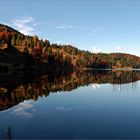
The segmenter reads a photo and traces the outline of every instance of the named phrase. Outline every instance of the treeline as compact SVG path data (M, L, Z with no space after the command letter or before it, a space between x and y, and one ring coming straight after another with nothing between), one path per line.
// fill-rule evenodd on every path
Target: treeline
M49 48L48 49L49 52L53 53L59 57L59 58L63 57L69 59L67 60L71 60L71 63L74 68L87 68L104 69L121 68L140 68L140 58L136 56L128 54L122 53L109 53L111 54L103 53L97 53L99 54L92 53L88 51L80 50L76 48L71 45L63 45L51 44Z
M46 66L50 67L54 70L55 69L70 69L89 68L102 69L123 68L140 68L140 58L136 56L128 54L120 53L109 53L111 54L101 53L96 54L88 51L80 50L75 47L71 45L66 45L50 44L49 40L45 39L46 40L39 39L37 35L33 36L26 36L15 30L7 26L1 25L0 26L0 44L5 44L6 42L9 46L13 46L19 49L19 45L21 50L23 47L23 52L24 52L28 53L34 57L36 63L39 65L39 63L46 63ZM26 60L29 61L31 60Z
M68 71L72 69L72 65L70 60L66 57L65 59L62 55L58 54L54 54L49 47L54 45L50 43L47 39L43 40L42 39L40 40L36 34L33 38L33 36L26 36L15 30L9 27L4 25L0 25L0 44L1 48L6 44L7 44L9 52L7 50L5 51L1 51L2 56L8 55L7 56L7 58L3 57L2 58L4 63L9 57L9 60L10 59L14 49L11 48L14 47L18 50L22 51L23 52L25 57L24 60L25 62L24 63L26 67L33 65L44 68L48 66L47 70L50 71L59 71L64 69ZM14 52L14 56L21 56L21 55L20 51L18 54L18 51L16 55ZM19 63L17 64L14 63L13 65L19 66ZM21 60L21 57L19 57L20 60L23 61L23 59ZM32 58L33 56L34 60L30 58ZM13 60L13 61L17 62L14 60ZM22 62L20 63L24 64Z
M25 46L29 48L33 48L38 47L42 48L44 47L48 47L50 46L50 42L47 40L39 40L37 36L35 35L34 37L30 36L25 36L25 35L13 32L7 32L3 31L5 32L0 32L0 44L8 44L8 46Z

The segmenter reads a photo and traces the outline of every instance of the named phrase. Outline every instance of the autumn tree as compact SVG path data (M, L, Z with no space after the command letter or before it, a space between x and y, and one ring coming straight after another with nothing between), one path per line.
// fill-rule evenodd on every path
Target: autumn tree
M15 34L12 36L11 45L14 46L16 45L16 36Z
M5 41L9 48L11 45L12 34L8 32L6 32L5 35Z
M38 41L39 40L37 35L35 35L33 39L35 46L37 45Z
M44 47L50 47L50 43L46 38L44 41Z
M4 42L4 35L1 31L0 33L0 44L3 44Z

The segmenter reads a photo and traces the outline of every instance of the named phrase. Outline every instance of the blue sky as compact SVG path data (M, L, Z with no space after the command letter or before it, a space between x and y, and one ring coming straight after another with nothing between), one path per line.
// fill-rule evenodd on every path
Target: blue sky
M123 52L132 54L140 56L140 0L47 0L0 0L0 23L6 24L11 26L25 34L29 34L31 35L38 34L39 38L46 38L55 43L66 44L71 44L80 49L82 49L97 52Z

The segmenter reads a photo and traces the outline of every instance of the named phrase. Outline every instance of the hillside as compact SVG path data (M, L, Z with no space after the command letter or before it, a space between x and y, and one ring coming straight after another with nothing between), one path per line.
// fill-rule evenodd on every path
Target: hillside
M132 55L124 53L109 53L111 54L103 53L99 53L97 54L82 50L78 50L78 49L70 45L61 45L51 44L51 47L48 48L48 51L55 55L55 57L59 57L63 56L63 58L67 58L70 62L71 60L72 65L77 68L89 68L102 69L123 68L140 68L140 58L134 55Z
M0 24L0 32L10 32L22 35L23 34L18 31L6 25Z
M112 54L101 53L95 54L88 51L80 50L75 47L71 45L66 45L50 44L49 40L45 40L39 39L37 35L33 36L26 36L22 34L18 31L12 28L5 25L0 24L0 65L5 64L12 65L16 65L20 66L21 65L26 67L33 66L39 66L43 68L49 68L51 72L52 71L64 70L81 69L85 68L104 69L125 68L129 69L134 68L140 68L140 58L136 56L128 54L122 53L110 53ZM28 61L28 66L27 64Z

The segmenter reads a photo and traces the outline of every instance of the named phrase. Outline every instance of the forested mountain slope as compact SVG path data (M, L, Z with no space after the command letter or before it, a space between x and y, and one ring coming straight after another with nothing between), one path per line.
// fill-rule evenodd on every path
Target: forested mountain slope
M55 69L74 69L93 68L97 69L116 68L140 68L140 58L136 56L128 54L122 53L112 53L108 54L104 53L92 53L88 51L80 50L77 48L71 45L66 45L50 44L49 40L45 39L46 40L39 39L37 35L33 36L26 36L18 31L8 26L0 24L0 64L4 63L18 65L22 64L22 65L31 60L32 63L29 63L28 66L31 65L41 65L42 63L48 67L50 67L54 70ZM13 56L13 60L12 62L12 58Z

